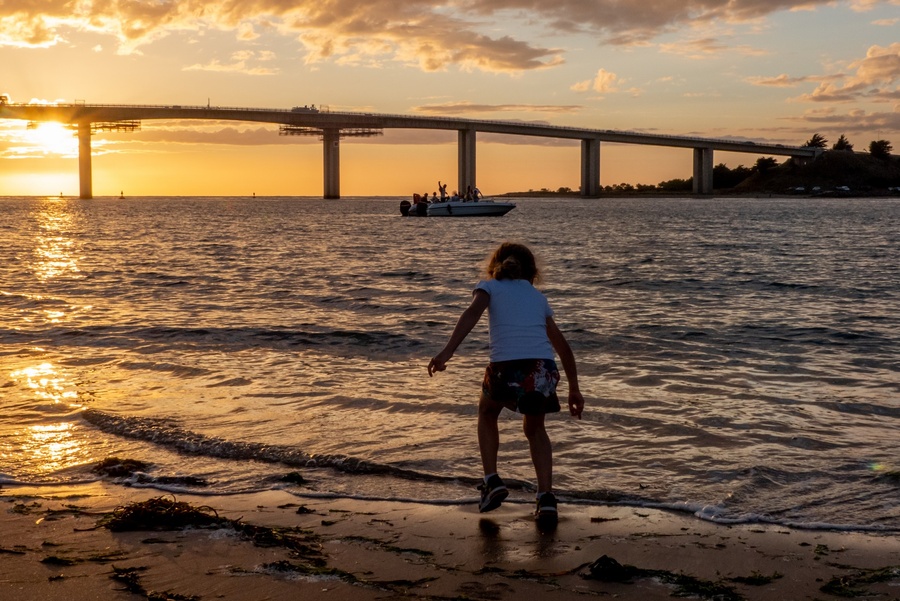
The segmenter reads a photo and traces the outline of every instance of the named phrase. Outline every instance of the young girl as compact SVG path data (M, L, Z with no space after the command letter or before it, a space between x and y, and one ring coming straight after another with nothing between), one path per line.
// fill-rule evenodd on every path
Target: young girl
M459 319L446 345L428 364L429 376L444 370L455 351L479 320L485 309L489 311L490 361L483 381L478 414L478 439L484 473L484 483L479 486L481 493L480 512L497 509L509 493L496 471L499 446L498 417L504 407L523 414L523 424L536 474L538 487L536 517L541 525L555 525L557 520L557 501L552 492L552 448L545 426L545 414L561 411L556 389L560 377L554 358L554 349L562 362L569 387L568 404L571 415L580 419L585 404L579 389L574 354L552 317L553 313L545 296L533 286L539 275L534 256L526 246L504 241L489 259L486 270L487 279L479 282L474 289L472 302Z

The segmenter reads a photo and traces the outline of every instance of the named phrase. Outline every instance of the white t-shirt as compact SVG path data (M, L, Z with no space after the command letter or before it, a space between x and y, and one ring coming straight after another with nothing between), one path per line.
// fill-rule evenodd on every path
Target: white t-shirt
M483 290L490 295L489 306L490 361L495 362L522 359L554 359L554 353L552 345L547 335L546 324L548 317L552 317L553 313L545 296L526 280L499 280L492 279L479 281L474 290Z

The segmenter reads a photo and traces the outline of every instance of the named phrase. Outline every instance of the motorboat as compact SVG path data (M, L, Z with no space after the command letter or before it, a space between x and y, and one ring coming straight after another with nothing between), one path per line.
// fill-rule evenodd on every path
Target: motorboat
M400 211L403 216L426 217L456 217L479 216L502 216L515 208L517 204L510 202L496 201L486 198L471 201L453 200L430 202L421 201L414 204L406 200L400 202Z

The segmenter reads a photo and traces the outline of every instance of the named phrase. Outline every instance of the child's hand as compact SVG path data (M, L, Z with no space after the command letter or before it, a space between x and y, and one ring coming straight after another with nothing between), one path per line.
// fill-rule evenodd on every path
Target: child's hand
M569 392L569 397L568 402L570 414L577 419L581 419L582 414L585 402L582 395L579 391Z
M428 367L428 371L430 378L436 372L440 371L444 371L446 368L446 362L450 359L442 352L430 360Z

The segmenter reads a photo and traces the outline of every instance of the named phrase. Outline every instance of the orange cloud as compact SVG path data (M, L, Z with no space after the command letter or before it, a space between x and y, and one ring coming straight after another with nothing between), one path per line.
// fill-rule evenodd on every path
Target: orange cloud
M894 43L886 48L877 45L869 47L866 57L850 64L850 70L855 69L855 73L846 77L841 83L826 81L821 84L810 94L801 96L797 100L816 102L850 102L865 98L880 100L893 100L898 92L897 87L889 88L900 79L900 43Z
M583 107L576 105L540 105L518 104L502 104L496 105L478 104L467 102L450 102L452 103L435 104L416 107L412 110L418 113L441 115L453 115L480 114L502 112L527 112L550 113L574 113L580 111Z
M189 0L150 2L127 0L84 0L74 3L63 0L5 0L0 5L0 46L42 47L68 43L67 36L78 31L115 37L120 53L133 52L172 33L211 30L235 32L238 41L257 41L262 30L300 42L308 62L327 60L378 65L383 61L398 61L430 72L453 67L511 73L557 66L564 62L564 51L515 35L495 35L497 29L513 30L508 23L510 15L533 28L537 24L548 33L585 32L608 44L643 44L663 34L715 23L753 22L778 11L815 8L832 4L834 0L729 0L658 0L649 10L646 3L624 3L619 0L558 0L552 3L537 3L532 0L329 0ZM723 42L708 38L666 50L704 56L727 47ZM852 0L854 9L866 10L881 4L898 4L898 0ZM729 50L749 54L760 53L756 48L741 46ZM225 57L217 57L221 66Z
M615 73L609 72L601 68L593 78L579 82L571 86L572 91L581 92L594 91L602 94L618 91L617 85L618 81L618 77Z

